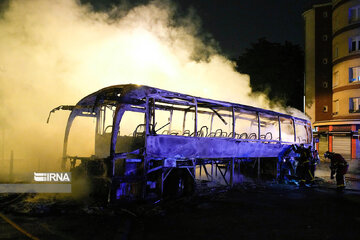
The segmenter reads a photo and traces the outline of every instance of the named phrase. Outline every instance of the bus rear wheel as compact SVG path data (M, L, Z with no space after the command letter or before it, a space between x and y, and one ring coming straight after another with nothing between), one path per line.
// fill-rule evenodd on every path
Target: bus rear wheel
M186 196L190 196L194 193L195 189L195 182L193 178L190 174L186 169L173 169L172 171L166 179L164 183L164 190L163 194L164 198L174 198Z

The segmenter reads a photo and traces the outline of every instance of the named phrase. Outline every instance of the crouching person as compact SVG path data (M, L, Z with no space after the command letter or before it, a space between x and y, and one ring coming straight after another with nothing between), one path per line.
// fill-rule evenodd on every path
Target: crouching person
M342 191L345 187L345 176L343 176L347 173L349 165L346 161L340 154L327 151L324 155L325 158L329 158L331 162L330 164L331 174L331 179L334 179L334 176L336 173L337 190Z

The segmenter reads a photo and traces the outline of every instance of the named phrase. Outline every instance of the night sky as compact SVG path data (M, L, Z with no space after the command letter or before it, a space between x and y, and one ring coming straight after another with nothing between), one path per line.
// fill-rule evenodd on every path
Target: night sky
M304 26L302 14L311 4L322 1L306 0L277 0L275 1L261 0L171 0L178 4L181 11L195 10L195 12L201 19L203 32L211 34L215 40L219 43L222 53L232 58L239 55L248 47L250 47L250 43L255 42L260 38L265 37L269 41L282 43L285 41L289 41L295 44L304 45ZM105 9L112 5L124 1L122 0L82 0L82 2L90 2L96 10ZM133 0L128 2L139 4L149 2L146 0Z
M278 0L274 1L260 0L245 1L239 0L186 0L180 2L184 5L192 5L196 10L203 22L203 26L206 31L210 32L219 43L221 48L225 54L231 57L238 55L253 42L262 37L266 37L269 41L280 42L287 40L297 44L303 45L303 25L302 14L304 7L304 1L298 0Z

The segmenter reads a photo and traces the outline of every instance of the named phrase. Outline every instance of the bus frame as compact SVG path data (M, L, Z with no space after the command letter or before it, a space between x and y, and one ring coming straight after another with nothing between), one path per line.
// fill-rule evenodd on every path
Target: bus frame
M284 154L293 145L303 144L307 147L312 145L312 134L310 121L289 115L264 109L233 103L202 98L146 86L128 84L112 86L102 89L87 96L81 100L74 106L60 106L52 110L51 113L57 110L70 110L64 138L62 165L64 170L69 163L71 170L81 167L86 170L88 176L92 174L95 178L106 179L107 185L108 200L145 198L153 193L158 197L163 197L165 193L192 193L198 165L201 173L202 168L208 177L212 178L205 165L209 164L214 165L221 174L226 184L233 185L234 171L234 165L245 159L253 159L257 164L259 173L261 159L275 158L280 160L276 161L275 176L279 175L279 164ZM83 157L75 156L69 156L67 152L69 136L73 120L78 117L87 117L96 118L95 141L95 155ZM120 124L123 116L126 111L144 113L144 121L138 125L131 136L122 137L119 133ZM236 130L236 120L240 113L255 114L257 119L251 123L258 128L256 132L239 134ZM277 139L272 139L272 134L262 132L262 116L271 117L274 125L278 128ZM171 132L173 111L184 112L182 133ZM231 132L216 131L212 130L214 118L225 123L224 117L231 120ZM161 126L156 126L156 112L160 110L169 112L168 124ZM105 128L105 112L107 108L114 109L111 129L111 133L106 133ZM199 114L211 114L211 126L198 126L198 120ZM293 139L286 141L282 120L293 126ZM185 128L186 115L190 113L194 116L193 133ZM297 135L297 125L305 127L306 137L302 139ZM91 174L89 169L96 169ZM227 110L226 114L220 113ZM230 174L230 179L225 178Z

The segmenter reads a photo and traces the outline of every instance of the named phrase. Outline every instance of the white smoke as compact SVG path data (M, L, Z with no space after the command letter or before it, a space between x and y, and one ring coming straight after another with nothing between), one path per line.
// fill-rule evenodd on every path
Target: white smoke
M67 113L57 113L49 125L45 124L48 113L52 108L62 104L74 104L84 96L101 88L111 85L133 83L147 85L208 98L241 103L265 108L269 108L269 101L265 95L250 96L249 76L234 71L234 64L219 53L214 44L207 46L199 35L199 22L192 12L182 19L174 19L176 7L168 1L153 1L146 5L137 6L126 12L122 6L117 6L107 13L94 12L90 5L82 5L76 0L11 0L8 7L3 10L0 20L0 122L4 134L5 158L9 156L10 150L14 150L15 158L24 159L28 162L38 161L58 163L61 154L63 134Z

